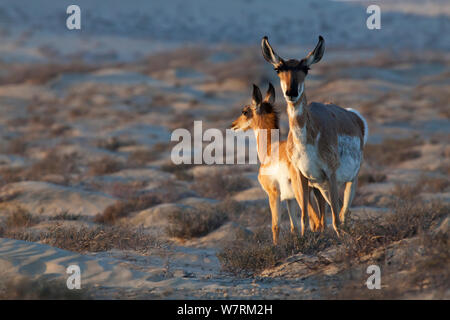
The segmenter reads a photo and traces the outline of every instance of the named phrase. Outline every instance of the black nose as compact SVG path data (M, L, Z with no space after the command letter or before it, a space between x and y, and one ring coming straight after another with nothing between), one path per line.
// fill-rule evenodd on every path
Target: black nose
M294 90L290 90L286 91L286 96L290 98L296 98L298 95L298 91Z

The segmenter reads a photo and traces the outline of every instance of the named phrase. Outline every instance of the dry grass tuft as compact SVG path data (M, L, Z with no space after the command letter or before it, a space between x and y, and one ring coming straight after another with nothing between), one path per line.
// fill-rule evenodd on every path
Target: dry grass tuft
M18 137L8 142L8 143L5 150L7 153L19 155L24 155L26 152L27 147L27 143L25 139L22 137Z
M24 277L15 279L9 280L4 279L0 284L0 299L3 300L83 300L92 299L92 297L87 289L84 288L75 290L68 289L64 280L48 280L44 278L33 279Z
M121 162L107 156L97 161L94 161L89 164L89 174L94 176L97 175L105 175L113 173L119 171L124 167L122 163Z
M384 247L390 243L415 236L428 231L439 222L450 212L450 206L440 201L425 203L418 200L414 201L397 200L393 206L394 213L388 216L382 221L376 218L371 218L362 220L353 218L350 216L344 227L344 234L342 238L342 245L336 257L338 262L350 262L354 260L358 260L362 257L372 252L379 247Z
M384 174L382 174L374 172L374 173L363 172L358 175L358 186L361 186L366 185L372 183L378 183L385 182L387 178L388 177Z
M31 64L17 65L9 69L9 72L0 77L0 85L25 83L36 84L44 84L59 75L65 73L71 73L90 72L99 68L78 62L74 62L69 64Z
M40 180L47 175L59 175L63 177L65 183L69 183L71 174L79 173L79 170L77 162L78 157L76 154L72 155L59 155L49 152L45 158L33 164L29 169L26 176L28 180Z
M220 227L224 222L228 220L228 217L224 211L220 210L218 206L208 205L202 205L195 208L191 208L184 210L179 210L170 212L167 218L169 223L166 229L166 232L169 236L183 239L187 239L204 236Z
M72 177L80 172L78 164L78 157L76 154L72 155L58 155L52 152L48 152L44 158L34 163L29 168L6 168L1 170L0 172L2 184L5 184L23 181L47 181L48 176L59 176L58 183L65 185L69 184L73 180ZM53 178L53 182L55 182Z
M114 204L109 206L100 214L95 217L94 221L99 223L114 224L118 222L118 220L129 215L131 213L137 211L143 210L155 205L162 203L161 196L156 194L150 193L146 193L121 201L119 201Z
M32 226L36 224L37 223L37 219L30 214L27 210L21 207L17 207L7 218L5 222L5 224L8 229L23 228Z
M393 189L392 194L402 200L411 201L412 201L419 197L423 189L423 185L419 183L409 184L405 184L397 183Z
M213 173L204 174L196 177L192 186L193 190L197 192L200 196L217 199L223 199L237 192L250 188L252 185L251 180L243 176L234 170L226 169L224 170L218 170Z
M161 244L157 239L145 233L140 229L134 229L126 227L108 226L84 227L65 227L61 224L57 224L37 234L25 229L9 230L4 231L1 236L13 239L38 242L62 249L80 253L109 251L114 248L121 250L132 250L145 253L148 249L155 248L159 248Z
M448 178L434 177L428 177L424 175L422 176L421 176L417 183L423 186L423 190L426 192L437 192L439 193L448 191L450 186L450 181Z
M448 267L450 263L450 241L448 235L443 233L434 234L427 231L419 236L419 243L415 242L407 243L403 248L404 252L410 252L407 255L408 259L399 264L385 263L380 265L380 261L376 264L381 266L382 273L381 290L369 290L366 285L368 275L358 266L341 274L342 281L334 288L325 285L321 290L322 298L327 299L406 299L422 294L431 295L432 299L448 299L448 284L450 281L450 271ZM414 254L419 250L421 254Z
M138 150L133 152L129 155L129 156L127 160L127 164L133 167L146 165L147 163L155 160L158 159L158 154L155 152L151 150Z
M193 175L187 171L195 166L196 165L188 164L182 164L176 165L171 162L172 163L165 164L161 166L161 170L167 172L174 174L177 179L180 180L189 181L193 180Z
M367 162L374 165L390 166L409 160L417 158L421 156L421 152L412 149L423 144L423 141L418 137L410 137L412 138L398 139L385 139L381 144L367 144L364 149L364 157Z
M310 232L306 232L304 237L293 236L289 233L282 236L278 245L274 246L272 242L272 234L270 228L260 228L249 238L245 239L238 239L228 245L217 255L224 271L232 273L236 275L244 275L251 276L265 269L275 266L291 255L301 253L310 255L319 253L332 245L336 243L337 239L332 232L328 231L324 234Z

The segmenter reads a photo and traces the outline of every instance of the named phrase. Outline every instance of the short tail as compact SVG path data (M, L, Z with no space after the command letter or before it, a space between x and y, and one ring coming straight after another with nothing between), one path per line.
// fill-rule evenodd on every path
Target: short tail
M357 110L350 108L346 108L346 110L354 113L362 120L364 127L364 136L363 134L364 146L366 143L368 138L369 130L368 125L366 120Z

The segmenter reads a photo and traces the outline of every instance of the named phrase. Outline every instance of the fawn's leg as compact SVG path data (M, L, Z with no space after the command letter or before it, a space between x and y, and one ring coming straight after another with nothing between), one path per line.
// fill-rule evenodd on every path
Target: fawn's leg
M300 215L299 212L300 208L298 205L297 201L294 199L287 199L286 203L290 220L291 230L291 234L295 235L299 234L300 228L299 223L300 219Z
M279 194L275 193L271 193L270 195L269 193L269 201L272 217L272 227L273 241L274 245L277 245L279 240L279 233L280 229L279 225L281 216L280 203L280 199Z

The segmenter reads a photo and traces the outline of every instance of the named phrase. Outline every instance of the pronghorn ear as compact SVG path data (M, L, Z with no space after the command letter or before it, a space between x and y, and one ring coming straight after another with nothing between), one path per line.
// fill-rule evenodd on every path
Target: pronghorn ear
M264 59L276 67L283 61L274 51L268 41L268 40L267 36L264 36L261 43L262 52Z
M306 60L306 65L309 67L311 65L320 61L323 55L325 48L325 42L322 36L319 36L319 40L314 50L309 53L305 60Z
M269 86L265 97L264 99L264 103L265 102L272 104L275 102L275 90L272 84L269 81Z
M260 89L254 84L253 85L252 103L252 105L257 106L261 105L262 101L262 97Z

